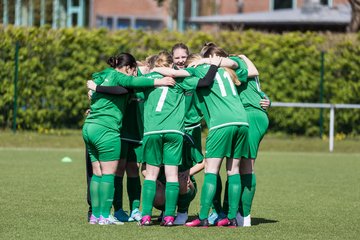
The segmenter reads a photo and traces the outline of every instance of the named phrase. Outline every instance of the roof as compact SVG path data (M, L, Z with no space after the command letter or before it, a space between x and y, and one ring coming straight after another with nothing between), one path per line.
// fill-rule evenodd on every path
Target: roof
M282 10L277 10L269 12L260 12L230 15L223 15L203 16L193 17L189 19L191 23L206 24L234 24L238 23L241 24L272 25L276 24L299 25L313 24L316 25L334 25L341 24L339 25L349 24L351 19L351 8L349 4L342 4L332 8L325 6L318 6L311 8L286 9Z

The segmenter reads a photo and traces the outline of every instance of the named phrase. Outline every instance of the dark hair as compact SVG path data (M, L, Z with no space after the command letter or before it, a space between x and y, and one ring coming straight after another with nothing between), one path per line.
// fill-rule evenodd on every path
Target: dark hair
M209 42L205 43L200 51L200 55L203 57L204 57L204 53L210 48L216 47L218 46L214 43L212 42Z
M179 43L175 44L172 48L171 53L171 55L173 55L175 50L178 49L183 49L185 50L187 55L189 55L189 50L187 46L183 43Z
M120 53L119 55L111 57L107 60L107 63L113 68L120 68L125 66L129 66L131 68L135 68L137 67L137 63L135 59L131 54L127 53Z
M228 57L229 55L226 51L219 47L214 43L213 42L209 42L204 44L200 52L200 55L205 58L210 57L208 56L214 55L222 57Z
M214 55L221 57L228 57L229 55L226 51L216 46L212 46L205 48L203 53L202 51L202 56L205 58L207 58Z

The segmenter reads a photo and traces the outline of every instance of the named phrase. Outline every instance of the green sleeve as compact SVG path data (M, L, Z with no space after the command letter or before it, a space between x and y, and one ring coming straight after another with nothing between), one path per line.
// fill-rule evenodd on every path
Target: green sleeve
M182 83L178 83L183 89L187 91L191 90L195 90L197 87L198 81L199 83L199 78L197 77L187 77L182 81L180 82Z
M117 76L117 84L125 87L136 88L149 87L153 87L154 85L154 79L149 78L145 77L139 77L123 75L119 76Z
M238 64L238 68L234 70L240 82L247 82L248 72L246 63L243 60L236 56L230 56L229 58L234 61Z
M188 72L191 76L195 75L196 69L194 67L191 67L183 69Z

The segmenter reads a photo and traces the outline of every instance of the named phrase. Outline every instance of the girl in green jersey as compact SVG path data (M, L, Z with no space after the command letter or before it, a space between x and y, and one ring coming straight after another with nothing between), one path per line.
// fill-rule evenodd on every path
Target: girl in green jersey
M251 220L250 215L251 207L255 192L256 186L256 181L254 165L260 143L267 130L269 123L266 110L270 105L270 101L264 92L261 91L258 76L258 72L254 64L244 55L237 56L230 56L230 58L237 62L243 68L251 69L251 74L249 74L247 78L239 79L242 83L237 88L241 102L245 108L249 123L249 134L248 138L249 144L249 156L241 158L240 165L241 187L241 194L239 206L239 211L236 218L239 227L246 226L251 226ZM209 218L213 217L215 221L217 213L222 213L220 200L221 188L221 180L218 178L220 185L218 183L218 201L214 205L215 209ZM228 202L227 198L228 190L226 187L224 198L224 211L228 212ZM213 43L212 47L214 52L217 47Z
M227 163L228 175L231 180L229 183L230 187L231 211L228 216L229 220L225 218L222 225L236 225L235 219L240 195L239 188L240 177L238 168L241 156L245 156L248 151L247 146L247 122L245 112L235 108L241 103L237 95L233 81L225 70L220 68L216 75L214 83L207 88L202 88L197 91L200 100L202 112L204 113L205 120L210 130L206 143L205 170L205 178L201 196L201 206L199 218L186 224L186 226L193 227L208 227L207 219L208 214L216 188L216 179L223 157L227 157ZM194 69L186 69L187 72L198 77L202 77L208 69L208 65L201 65ZM182 70L175 70L169 75L182 76L186 76ZM229 59L223 59L231 62L230 66L238 66L235 62ZM244 70L244 75L247 75L247 70Z
M145 180L143 186L142 199L143 217L139 225L150 225L152 209L156 192L156 181L158 177L161 165L164 165L166 178L165 195L165 211L163 220L161 225L170 226L174 224L174 220L175 210L179 192L178 171L178 167L181 163L185 109L184 93L188 90L194 89L186 81L192 82L195 86L199 86L204 81L199 81L199 78L192 78L187 80L181 77L173 88L159 88L149 91L145 91L144 130L144 136L143 145L144 149L143 162L146 163L146 171ZM160 54L155 62L155 66L171 67L172 63L171 56L164 52ZM163 76L155 71L145 76L152 77ZM215 66L212 77L207 78L212 80L216 72L217 67Z
M122 124L122 120L127 98L123 95L108 95L94 92L91 97L91 103L90 112L85 121L83 128L83 137L92 162L93 175L90 184L90 190L92 209L92 213L89 223L105 225L118 223L110 214L114 191L114 178L120 155L120 131ZM175 84L174 80L169 78L157 79L152 79L137 77L133 77L137 65L134 57L127 53L123 53L118 56L109 58L108 63L111 67L100 72L93 74L93 78L96 84L106 86L143 87L149 87Z

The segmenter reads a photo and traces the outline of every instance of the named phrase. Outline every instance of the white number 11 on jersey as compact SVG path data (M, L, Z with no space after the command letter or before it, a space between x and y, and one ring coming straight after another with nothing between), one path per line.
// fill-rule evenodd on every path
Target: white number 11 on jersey
M224 83L219 73L216 73L216 75L215 79L217 80L220 90L222 97L228 96L227 95L226 90L224 84ZM228 81L233 95L235 96L237 95L237 91L233 82L228 72L225 71L223 75L224 78Z
M168 87L160 87L158 88L162 88L162 92L160 97L156 108L156 112L161 112L165 101L168 90Z

